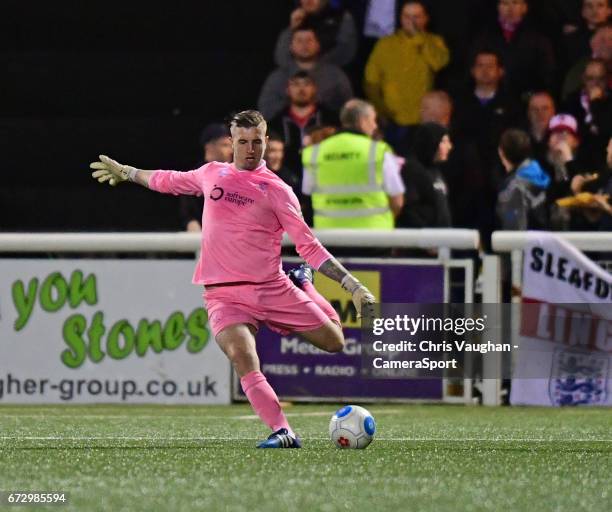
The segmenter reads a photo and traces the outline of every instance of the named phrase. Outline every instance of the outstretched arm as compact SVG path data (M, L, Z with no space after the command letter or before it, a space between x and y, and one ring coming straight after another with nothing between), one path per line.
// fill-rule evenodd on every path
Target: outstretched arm
M100 161L91 164L90 168L95 170L91 175L101 183L108 182L112 187L124 181L133 182L158 192L165 193L202 196L203 190L203 174L209 164L188 172L164 170L144 170L119 163L105 155L99 155Z
M105 155L99 155L100 161L91 163L90 168L95 170L91 175L101 183L108 182L112 187L124 181L131 181L140 185L147 187L149 186L149 177L156 171L148 171L135 168L131 166L120 164L114 160Z

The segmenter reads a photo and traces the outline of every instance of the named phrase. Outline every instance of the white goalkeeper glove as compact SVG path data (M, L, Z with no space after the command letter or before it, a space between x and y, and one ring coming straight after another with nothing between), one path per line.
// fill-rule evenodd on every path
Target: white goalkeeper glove
M372 293L362 284L356 279L352 275L348 274L341 280L341 285L346 291L352 295L352 300L355 306L357 313L357 318L361 318L364 313L370 317L374 316L374 305L376 300Z
M96 170L92 173L92 177L96 179L101 183L108 182L111 186L115 186L120 183L128 180L133 181L137 170L136 168L126 165L119 164L119 163L105 155L99 155L99 161L90 164L90 168Z

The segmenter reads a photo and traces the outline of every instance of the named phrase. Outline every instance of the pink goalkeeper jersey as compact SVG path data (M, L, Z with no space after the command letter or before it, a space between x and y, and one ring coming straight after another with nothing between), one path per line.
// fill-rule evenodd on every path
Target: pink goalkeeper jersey
M303 219L298 201L291 188L274 173L266 168L264 160L254 171L240 171L231 163L211 162L193 171L183 172L158 170L149 177L149 189L165 193L204 196L204 203L201 254L193 276L193 283L206 285L244 281L259 283L269 281L277 277L281 271L281 236L285 230L295 245L300 256L316 269L332 256L315 237Z

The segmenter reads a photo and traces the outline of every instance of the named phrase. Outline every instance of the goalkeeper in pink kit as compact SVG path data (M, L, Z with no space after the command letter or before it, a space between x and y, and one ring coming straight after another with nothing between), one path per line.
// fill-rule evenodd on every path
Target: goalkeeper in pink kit
M254 337L260 322L280 333L297 332L315 346L329 352L341 352L345 343L338 315L329 303L317 292L312 283L312 268L341 284L351 295L359 316L364 308L371 308L375 301L371 293L342 266L320 243L303 220L298 200L289 186L267 167L262 158L266 145L266 121L258 111L248 110L234 115L230 126L234 156L233 163L211 162L193 171L183 172L161 170L147 171L121 164L103 155L89 167L95 170L91 175L100 182L115 185L123 181L131 181L159 192L166 193L205 196L205 204L203 214L201 256L194 273L193 282L205 286L204 296L211 328L218 344L230 360L240 378L241 385L255 412L274 433L257 445L261 448L300 448L300 440L292 430L282 410L277 396L261 371ZM285 230L295 244L298 252L308 264L290 272L289 277L283 273L281 261L281 239Z

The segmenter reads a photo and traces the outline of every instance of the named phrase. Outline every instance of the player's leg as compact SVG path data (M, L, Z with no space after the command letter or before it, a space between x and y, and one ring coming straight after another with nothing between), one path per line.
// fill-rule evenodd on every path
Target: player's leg
M308 265L304 264L299 267L290 271L288 274L293 283L304 291L309 298L322 310L330 320L317 329L306 331L300 331L300 334L317 347L328 352L340 352L344 348L345 342L340 320L338 314L331 305L316 289L313 284L314 270Z
M306 331L301 331L298 333L306 339L316 347L328 352L338 352L342 351L345 345L345 339L341 328L338 324L331 320L328 320L327 322L317 329Z
M315 270L307 264L303 264L299 267L288 272L288 275L291 280L298 288L302 289L315 304L334 322L340 327L340 321L336 312L329 302L316 290L313 283Z
M259 359L257 354L254 334L255 332L255 327L249 324L235 324L226 327L216 334L215 339L232 364L237 374L241 378L252 372L259 372L260 368Z
M277 396L260 369L259 359L257 354L254 334L256 329L251 324L233 324L224 328L216 334L215 338L220 347L230 360L240 379L241 386L253 409L263 422L269 426L274 432L269 439L258 445L262 447L300 447L300 443L291 428L282 410Z

